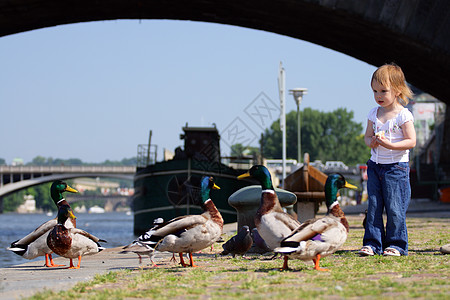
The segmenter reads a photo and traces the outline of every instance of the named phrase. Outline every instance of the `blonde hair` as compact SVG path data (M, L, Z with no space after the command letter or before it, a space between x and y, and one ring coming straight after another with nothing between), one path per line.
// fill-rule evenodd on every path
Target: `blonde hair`
M400 94L398 100L401 105L406 106L409 102L409 98L412 98L413 93L409 87L406 83L405 76L402 70L399 66L394 63L383 65L376 70L373 74L371 82L376 81L384 86L389 86L396 92Z

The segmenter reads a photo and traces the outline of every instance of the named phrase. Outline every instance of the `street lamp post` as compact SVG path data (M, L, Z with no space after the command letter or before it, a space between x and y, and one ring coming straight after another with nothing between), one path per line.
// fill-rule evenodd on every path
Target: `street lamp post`
M296 103L297 107L297 126L298 128L297 133L297 137L298 157L298 163L301 163L301 125L300 110L300 106L302 99L303 95L307 94L307 88L296 88L288 91L292 94Z
M282 186L284 189L284 181L286 177L286 129L285 106L285 71L283 67L281 62L280 61L279 70L278 83L279 87L280 101L280 107L281 111L280 118L280 127L282 134Z

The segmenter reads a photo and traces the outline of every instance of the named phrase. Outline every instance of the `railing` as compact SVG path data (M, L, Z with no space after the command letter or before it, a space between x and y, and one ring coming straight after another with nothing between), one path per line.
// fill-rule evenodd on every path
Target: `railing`
M132 166L0 166L0 173L14 174L27 173L109 173L134 174L136 171L136 167Z
M150 145L150 147L146 144L140 144L139 146L138 144L137 163L137 167L142 168L143 168L149 165L154 164L156 163L157 147L156 145Z

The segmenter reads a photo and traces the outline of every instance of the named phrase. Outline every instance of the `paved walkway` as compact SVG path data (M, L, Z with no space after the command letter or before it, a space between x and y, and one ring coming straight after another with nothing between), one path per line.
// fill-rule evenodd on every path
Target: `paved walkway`
M106 249L96 255L83 257L81 263L81 269L70 270L63 267L49 268L43 266L45 260L30 262L5 268L0 268L0 299L18 299L31 296L37 292L47 289L55 291L66 290L71 288L79 282L92 280L98 274L105 274L111 271L115 271L123 269L134 269L150 264L148 257L143 257L143 262L140 266L137 255L133 253L121 254L121 247ZM171 253L163 252L165 253L158 252L155 257L155 262L164 260L168 260L172 257ZM236 231L237 223L224 225L224 233L232 234ZM53 260L58 264L64 264L68 266L70 260L58 257ZM75 265L78 260L74 260Z
M31 296L35 293L46 289L50 289L56 291L69 289L79 282L93 279L96 274L102 274L121 269L134 268L138 268L140 265L136 254L132 253L122 254L118 253L122 250L119 246L118 248L105 249L105 250L96 255L83 257L81 263L81 268L73 270L65 269L64 267L50 268L43 266L44 260L31 262L15 266L0 269L0 299L19 299L22 297ZM69 260L64 258L59 257L54 260L56 264L64 264L68 266ZM143 258L143 266L150 260ZM156 261L162 259L162 255L157 255ZM77 260L73 262L76 264Z
M66 290L71 288L79 282L91 280L98 274L103 274L122 269L132 269L144 266L150 262L147 257L143 258L143 264L140 265L136 255L132 253L124 254L119 253L122 249L119 247L105 250L96 255L84 257L81 263L81 268L77 270L69 270L62 267L58 268L47 268L43 266L43 259L39 261L30 262L19 265L6 268L0 268L0 299L19 299L23 297L31 296L35 293L46 289L50 289L54 291ZM450 203L439 203L422 200L413 200L408 211L408 217L427 217L450 218ZM362 214L367 207L366 203L361 205L344 207L345 214ZM233 235L236 230L237 224L233 223L224 225L224 234ZM158 253L155 258L156 262L169 259L173 254L167 253ZM60 257L54 260L59 264L64 264L68 265L68 260Z

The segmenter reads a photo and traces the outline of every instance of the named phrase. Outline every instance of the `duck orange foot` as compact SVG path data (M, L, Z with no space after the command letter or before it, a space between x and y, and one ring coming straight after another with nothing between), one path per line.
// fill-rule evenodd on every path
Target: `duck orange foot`
M48 267L55 267L66 266L64 265L55 264L52 258L51 254L45 254L45 266Z
M329 271L329 269L324 268L320 268L319 264L321 256L319 255L321 254L317 254L315 259L313 259L313 261L315 265L314 269L318 271Z

